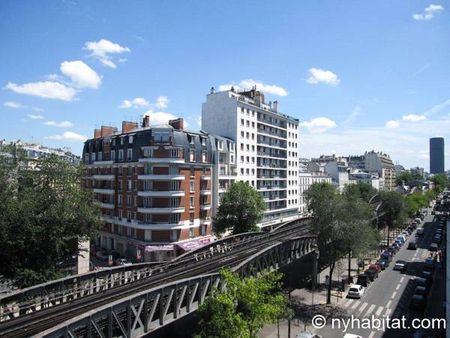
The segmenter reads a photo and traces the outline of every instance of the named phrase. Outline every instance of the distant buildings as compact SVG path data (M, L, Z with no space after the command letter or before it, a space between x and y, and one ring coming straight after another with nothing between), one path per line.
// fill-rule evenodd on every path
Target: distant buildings
M246 182L260 192L266 203L267 208L260 226L265 227L293 219L298 216L299 199L298 182L298 150L299 134L298 119L289 116L280 112L277 101L266 103L263 93L253 88L249 90L237 91L233 88L225 91L217 92L212 88L202 106L202 129L209 133L229 138L236 143L236 156L237 180Z
M430 154L429 152L430 158L430 174L440 174L445 173L444 148L444 138L440 137L436 137L434 138L430 138Z
M20 140L8 142L4 140L0 140L0 152L3 147L9 144L14 144L19 147L23 149L26 153L26 157L28 161L28 165L33 167L33 161L42 158L44 158L51 155L55 155L63 159L69 163L76 165L81 162L81 158L71 152L69 148L53 148L45 146L40 144L34 143L29 143L21 141Z
M389 191L393 191L396 186L396 174L394 164L389 155L379 152L371 151L365 153L365 169L369 172L376 172L381 179L383 179L384 186L383 190Z

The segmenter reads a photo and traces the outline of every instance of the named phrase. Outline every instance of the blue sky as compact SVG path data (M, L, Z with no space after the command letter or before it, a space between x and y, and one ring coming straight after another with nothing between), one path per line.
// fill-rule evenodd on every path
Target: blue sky
M408 1L175 1L53 1L25 2L2 0L0 4L0 70L0 138L32 140L51 146L68 146L80 154L84 137L92 137L94 128L104 124L119 126L122 120L138 120L145 112L152 112L155 121L172 115L184 117L192 129L198 129L202 103L211 86L218 88L231 84L243 87L253 84L267 92L268 99L279 101L282 112L299 118L302 124L300 156L305 157L334 153L343 155L356 154L372 149L386 151L394 160L408 167L419 165L428 169L428 137L447 136L450 129L450 19L448 2Z

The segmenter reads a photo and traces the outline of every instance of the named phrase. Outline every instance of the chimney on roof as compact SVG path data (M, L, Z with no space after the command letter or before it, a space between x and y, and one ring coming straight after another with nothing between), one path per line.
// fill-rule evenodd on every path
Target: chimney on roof
M99 129L94 129L94 138L97 138L101 137L101 130Z
M143 128L147 128L150 127L150 117L149 115L145 115L143 118L142 126Z
M274 112L278 112L278 102L279 101L275 100L272 105L272 109Z
M183 130L184 128L184 122L183 118L177 118L179 119L169 120L169 125L173 127L175 129L179 130Z
M134 122L127 121L123 121L122 124L122 133L127 133L134 129L137 129L138 127L138 123Z
M101 137L110 136L117 132L117 128L109 126L101 126Z

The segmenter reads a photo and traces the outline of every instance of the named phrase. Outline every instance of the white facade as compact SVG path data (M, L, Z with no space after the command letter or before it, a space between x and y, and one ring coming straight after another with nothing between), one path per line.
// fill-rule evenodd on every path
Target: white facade
M268 226L298 217L299 198L298 193L298 120L278 112L278 103L274 101L273 105L264 103L264 95L253 88L251 91L238 92L231 90L208 94L206 102L202 106L202 129L209 133L224 136L236 142L236 155L237 179L246 182L258 190L262 195L267 205L267 209L261 226Z
M300 172L298 177L299 187L299 198L300 196L299 205L299 211L302 216L308 213L306 200L304 194L309 188L312 184L317 183L325 182L326 183L332 183L332 178L324 174L318 173L304 172Z

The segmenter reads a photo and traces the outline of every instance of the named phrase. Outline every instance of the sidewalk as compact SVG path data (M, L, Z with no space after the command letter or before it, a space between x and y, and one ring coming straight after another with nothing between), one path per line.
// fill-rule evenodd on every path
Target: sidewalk
M326 278L329 274L329 268L322 270L318 275L319 284L316 290L311 290L310 288L296 289L291 292L291 307L294 312L294 316L291 322L291 337L295 337L300 332L306 331L314 333L315 331L311 323L312 318L318 314L322 314L327 318L333 316L345 315L345 310L337 306L341 300L345 299L348 289L348 285L345 285L345 291L341 292L342 280L346 281L348 277L348 258L343 258L337 263L333 274L331 298L331 304L326 304L327 295ZM264 338L288 337L288 320L282 319L278 324L273 324L265 325L259 333L259 337ZM356 281L358 272L357 259L352 257L351 264L351 277ZM365 267L359 269L360 273L366 269L370 263L375 262L378 256L365 260Z

